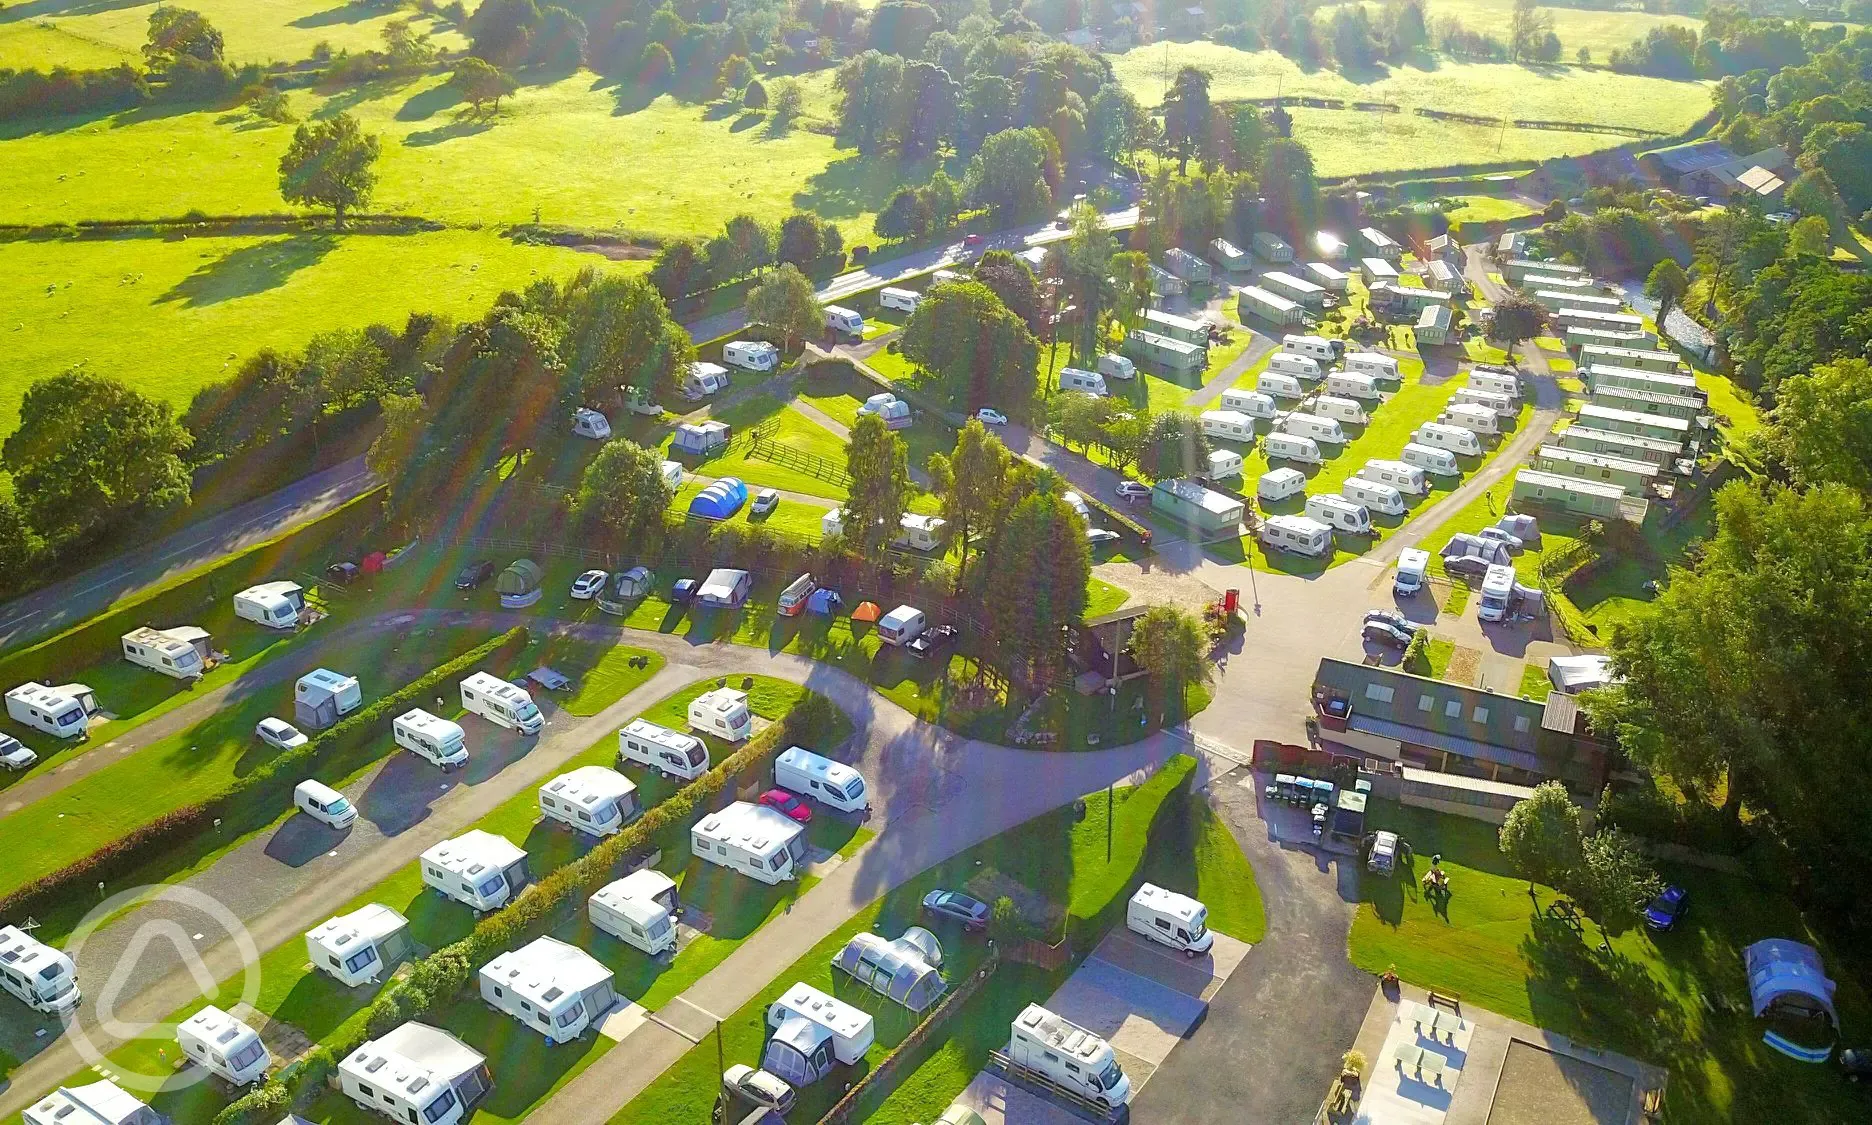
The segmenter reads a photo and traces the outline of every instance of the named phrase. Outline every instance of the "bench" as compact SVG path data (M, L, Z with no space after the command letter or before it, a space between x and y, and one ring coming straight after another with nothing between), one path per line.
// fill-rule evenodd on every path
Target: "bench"
M1443 1005L1460 1015L1460 992L1448 991L1429 990L1427 998L1431 1006Z

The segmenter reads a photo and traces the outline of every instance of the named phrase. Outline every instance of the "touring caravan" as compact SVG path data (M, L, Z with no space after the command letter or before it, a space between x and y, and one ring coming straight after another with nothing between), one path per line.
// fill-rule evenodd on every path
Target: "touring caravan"
M1436 422L1425 422L1412 433L1412 443L1466 455L1480 455L1483 451L1479 438L1474 432L1460 427Z
M184 681L199 679L212 664L213 654L209 644L210 636L205 630L191 626L180 626L167 629L140 627L120 637L124 658L131 663Z
M727 369L719 364L705 361L692 361L680 383L680 389L685 399L696 401L729 389L732 380Z
M1051 1081L1110 1110L1127 1103L1132 1084L1119 1066L1109 1042L1036 1004L1029 1004L1013 1022L1008 1050L1009 1059L1019 1066L1041 1074Z
M465 732L459 724L439 717L419 708L414 708L393 720L393 737L396 745L410 751L424 760L445 770L463 767L470 759L465 747Z
M746 692L726 687L719 687L699 696L689 704L688 719L691 729L731 742L742 742L752 734L752 716Z
M1268 461L1285 460L1308 464L1321 464L1323 460L1319 447L1313 439L1280 432L1267 434L1263 447Z
M1221 406L1224 410L1237 412L1255 419L1273 419L1277 413L1277 406L1273 397L1260 391L1228 390L1221 397Z
M695 592L695 603L704 606L728 609L738 608L745 602L753 587L753 578L750 571L730 568L717 568L710 571Z
M1371 530L1369 512L1364 505L1333 494L1319 494L1308 497L1305 507L1306 516L1330 526L1336 530L1354 534L1369 534Z
M1444 476L1460 476L1461 470L1454 453L1446 449L1438 448L1413 441L1405 445L1399 456L1402 462L1429 474Z
M577 947L550 936L542 936L518 949L501 953L481 969L477 977L483 1002L543 1035L549 1046L574 1041L606 1015L617 1001L611 969Z
M914 315L923 295L916 291L899 287L885 287L879 291L878 301L879 307Z
M176 1037L183 1054L190 1060L234 1086L245 1086L263 1079L272 1058L255 1030L229 1013L210 1005L176 1026Z
M805 827L775 809L739 800L727 807L704 817L691 829L692 854L697 858L736 871L765 884L776 885L796 878L802 873L808 853Z
M1340 423L1364 425L1369 423L1370 417L1360 402L1354 399L1332 395L1324 395L1315 399L1312 405L1313 413Z
M1499 369L1486 369L1479 367L1470 371L1467 380L1467 385L1470 389L1491 392L1506 396L1511 399L1518 399L1520 392L1520 386L1518 378Z
M638 718L618 731L619 765L629 763L652 769L664 776L690 781L706 772L710 766L708 747L702 739Z
M1498 622L1504 620L1511 610L1516 574L1513 566L1498 563L1490 565L1485 573L1478 602L1477 618L1485 622Z
M767 1008L766 1021L772 1032L762 1057L761 1069L797 1087L807 1085L828 1076L835 1063L851 1066L861 1063L875 1041L875 1028L872 1016L809 985L798 982Z
M526 735L537 735L543 727L543 717L527 691L486 672L478 672L461 681L460 691L463 708L501 726L514 729Z
M341 831L354 824L358 817L357 807L339 791L315 779L306 779L296 784L293 794L293 807L329 828Z
M826 305L823 309L823 321L827 330L833 333L854 337L861 337L865 329L864 319L856 311L836 305Z
M1401 491L1392 486L1354 476L1342 483L1340 493L1346 500L1362 505L1372 512L1388 515L1402 515L1407 510Z
M1254 420L1245 414L1230 410L1211 410L1202 412L1199 419L1202 430L1206 436L1239 442L1252 443L1256 435Z
M725 343L722 353L724 364L755 373L773 372L778 366L780 357L779 348L771 342L761 341L738 340Z
M575 436L601 441L609 440L613 433L608 418L601 412L587 408L575 408L572 431Z
M1103 376L1094 371L1068 367L1059 371L1059 387L1061 391L1078 391L1100 396L1106 396L1109 392Z
M1492 411L1499 417L1514 418L1518 412L1518 404L1514 398L1506 394L1475 387L1471 385L1456 389L1449 400L1451 404L1464 404L1484 407Z
M289 630L298 627L306 608L303 588L296 583L288 581L277 581L253 586L234 594L234 607L237 618L254 622L270 628Z
M906 644L922 633L926 627L926 618L922 611L907 605L900 605L880 619L877 624L877 632L880 640L888 645L898 646Z
M408 921L402 914L382 904L370 903L349 914L331 918L304 934L308 960L315 970L325 972L347 988L381 982L396 965L414 954L415 948Z
M1356 475L1361 478L1391 486L1403 493L1422 496L1427 490L1423 469L1400 460L1372 459L1359 469Z
M1213 946L1214 936L1206 928L1206 907L1197 899L1145 882L1129 900L1126 920L1127 928L1151 940L1193 957L1208 951Z
M1263 504L1278 502L1303 492L1307 483L1307 477L1298 470L1288 467L1269 470L1260 476L1257 483L1257 496Z
M869 810L869 793L864 778L852 767L817 754L798 746L791 746L775 759L775 785L819 802L839 812L861 813Z
M676 950L679 942L676 920L679 909L677 886L669 877L653 868L645 868L606 885L588 900L588 916L594 927L653 957Z
M1394 593L1399 596L1413 596L1422 590L1426 583L1430 556L1428 551L1416 548L1405 548L1400 552L1393 587Z
M681 423L677 427L669 449L673 453L706 456L729 444L732 428L720 421L709 420L699 423Z
M1096 364L1097 372L1107 378L1126 380L1134 379L1136 375L1136 367L1132 360L1116 353L1107 353L1100 356Z
M1329 525L1307 516L1275 515L1264 519L1258 530L1258 538L1267 547L1314 557L1324 555L1332 549L1333 531Z
M1324 390L1329 394L1361 400L1379 400L1382 396L1375 377L1369 373L1340 370L1333 370L1326 375Z
M1323 376L1321 363L1309 356L1282 352L1270 356L1265 370L1310 381L1317 381Z
M60 1086L23 1109L22 1118L25 1125L168 1125L169 1119L108 1079L79 1086Z
M870 396L857 410L858 416L875 415L883 421L887 429L894 430L906 429L914 425L914 412L909 402L899 399L893 392L881 392Z
M1314 414L1295 411L1288 414L1279 422L1283 432L1293 436L1307 438L1321 444L1342 445L1348 440L1337 421Z
M1327 338L1316 335L1289 334L1282 338L1282 353L1310 357L1322 365L1329 365L1337 359L1342 346Z
M71 958L60 950L41 942L15 925L0 926L0 987L38 1013L59 1014L74 1010L82 997L75 978L75 966Z
M1457 403L1450 406L1436 417L1436 422L1469 430L1478 435L1497 435L1500 431L1499 419L1495 412L1486 406L1464 403Z
M378 1039L367 1041L338 1064L339 1089L360 1107L405 1125L414 1119L422 1125L460 1125L493 1085L485 1057L446 1031L413 1021L404 1023Z
M1378 379L1397 381L1400 377L1400 369L1396 359L1381 353L1363 351L1348 354L1345 358L1344 365L1346 370L1370 375Z
M1244 471L1244 461L1241 454L1232 450L1218 449L1210 452L1201 475L1206 482L1214 483L1242 476Z
M598 765L586 765L562 774L539 788L538 797L541 813L545 818L589 835L600 837L614 835L644 812L636 785L617 771Z
M436 844L420 855L423 882L450 899L465 904L478 913L499 909L513 899L528 882L527 853L503 837L478 829L473 829L455 838Z
M297 680L295 687L294 702L296 721L313 730L329 726L361 705L361 686L356 677L342 674L318 667Z
M1304 391L1298 379L1292 375L1269 371L1263 371L1257 378L1256 391L1277 398L1297 399L1303 396Z

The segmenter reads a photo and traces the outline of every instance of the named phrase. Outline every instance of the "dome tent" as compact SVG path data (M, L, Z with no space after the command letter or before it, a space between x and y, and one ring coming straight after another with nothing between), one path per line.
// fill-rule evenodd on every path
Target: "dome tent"
M936 965L941 961L940 947L929 932L914 927L894 943L868 931L856 934L833 959L833 965L857 981L914 1011L920 1012L936 1001L948 987ZM935 962L929 960L933 951Z
M1826 976L1819 953L1813 947L1787 939L1765 939L1745 948L1744 952L1753 1010L1757 1017L1774 1012L1811 1016L1825 1014L1837 1028L1838 1022L1833 1000L1837 984Z
M745 483L734 477L724 477L707 486L690 501L688 512L690 516L717 521L726 520L734 516L748 500L748 489Z
M512 562L496 579L496 587L502 606L506 608L522 608L536 603L542 595L543 570L529 558Z

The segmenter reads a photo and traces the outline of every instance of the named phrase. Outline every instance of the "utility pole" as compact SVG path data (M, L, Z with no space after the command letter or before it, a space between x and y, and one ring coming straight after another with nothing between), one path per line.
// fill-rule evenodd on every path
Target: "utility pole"
M1114 801L1115 783L1108 784L1107 801L1107 810L1106 819L1107 823L1106 840L1106 861L1108 865L1111 861L1112 853L1112 826L1115 813Z

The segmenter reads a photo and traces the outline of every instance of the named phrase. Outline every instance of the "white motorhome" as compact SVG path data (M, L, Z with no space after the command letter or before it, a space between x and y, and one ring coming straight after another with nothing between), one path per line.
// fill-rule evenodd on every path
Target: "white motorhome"
M676 920L679 909L677 886L669 877L652 868L645 868L606 885L588 900L588 915L594 927L653 957L674 951L680 943Z
M1319 447L1313 439L1281 432L1269 433L1262 445L1268 461L1285 460L1308 464L1321 464L1323 460Z
M1317 494L1308 497L1305 507L1306 516L1330 526L1336 530L1354 534L1369 534L1371 530L1369 511L1364 505L1334 494Z
M1264 371L1257 376L1256 391L1277 398L1299 398L1303 396L1304 390L1298 379L1294 376L1272 371Z
M473 829L455 838L438 843L421 854L422 881L449 898L482 913L500 908L517 896L529 880L526 863L527 853L503 837L478 829Z
M1012 1024L1008 1055L1015 1064L1043 1075L1049 1080L1105 1107L1114 1108L1127 1102L1131 1091L1130 1081L1119 1066L1109 1042L1036 1004L1029 1004Z
M1062 391L1078 391L1101 396L1109 393L1104 377L1095 371L1067 367L1059 371L1059 386Z
M1470 388L1503 394L1513 399L1518 398L1520 393L1520 382L1515 376L1493 369L1476 368L1469 373L1467 384Z
M1500 434L1499 416L1489 407L1470 403L1453 403L1437 416L1436 423L1468 430L1480 436Z
M899 287L885 287L879 291L878 302L880 307L907 313L915 313L923 296L916 291Z
M1116 353L1107 353L1100 356L1096 364L1097 371L1107 378L1126 380L1134 379L1136 375L1135 363L1127 357Z
M1254 420L1247 415L1236 411L1223 409L1204 411L1198 419L1203 433L1211 438L1221 438L1238 442L1252 443L1256 436Z
M168 1119L111 1081L102 1080L76 1087L61 1086L23 1110L23 1125L167 1125Z
M191 626L180 626L167 629L140 627L120 637L124 657L129 662L180 680L198 680L212 664L213 654L209 644L210 636L205 630Z
M233 600L237 618L251 621L270 628L291 630L297 627L305 611L304 589L296 583L288 581L276 581L252 586L235 594Z
M1356 473L1356 477L1390 486L1403 493L1414 495L1423 495L1428 491L1423 469L1400 460L1373 459L1368 461Z
M358 819L358 807L337 790L315 779L307 779L294 786L293 807L332 829L342 831Z
M313 729L329 726L342 716L358 708L362 703L361 686L356 677L322 668L317 668L298 679L295 686L294 703L296 720Z
M877 632L881 641L894 646L906 644L924 631L927 623L923 612L909 605L900 605L880 619L877 624Z
M1449 401L1452 405L1461 404L1484 406L1500 417L1512 418L1518 413L1518 403L1511 395L1478 388L1471 385L1458 388L1452 395Z
M820 1080L830 1073L835 1063L851 1066L861 1063L876 1039L872 1015L804 983L797 983L767 1008L766 1021L772 1032L762 1057L762 1069L798 1087Z
M1341 423L1364 425L1370 423L1370 416L1358 400L1334 395L1321 395L1316 398L1312 405L1313 412L1321 416Z
M593 836L612 836L643 813L643 806L634 783L616 771L600 765L587 765L562 774L539 788L538 797L541 813L547 819Z
M74 962L65 953L36 939L15 925L0 926L0 987L39 1013L60 1014L74 1010L80 1002L81 994L76 982Z
M1326 375L1324 390L1329 394L1364 400L1379 400L1382 396L1377 384L1377 377L1365 372L1334 370Z
M714 736L728 742L741 742L752 734L752 716L746 692L726 687L718 687L699 696L691 702L688 711L688 721L692 729Z
M1283 467L1268 471L1260 476L1257 483L1257 495L1262 503L1274 503L1303 492L1307 483L1307 477L1298 470L1290 467Z
M95 694L88 686L80 684L48 686L28 681L7 692L5 699L8 717L31 728L62 738L82 738L87 736L90 716L98 710Z
M727 369L720 364L704 361L692 361L680 383L681 394L691 402L727 390L731 385L731 376Z
M662 775L688 781L700 776L710 768L709 751L703 739L638 718L618 731L619 764L631 763L652 769Z
M406 1022L380 1038L365 1043L338 1063L339 1089L360 1107L406 1125L413 1119L420 1125L459 1125L493 1085L484 1056L448 1032L414 1021Z
M516 730L525 735L536 735L542 730L544 722L542 715L526 690L486 672L477 672L461 681L460 691L463 708L498 725Z
M1353 476L1341 484L1341 495L1347 500L1364 506L1370 511L1388 515L1403 515L1407 508L1401 492L1393 486Z
M211 1004L177 1025L176 1037L183 1054L195 1063L234 1086L246 1086L263 1078L272 1058L256 1031L245 1023Z
M823 308L823 317L825 326L829 331L855 337L862 336L865 328L864 320L857 312L840 306L828 305Z
M1323 364L1330 364L1338 357L1339 349L1331 339L1315 335L1285 335L1281 349L1286 353L1309 357Z
M772 886L797 878L802 873L808 853L805 828L777 810L741 800L704 817L691 830L692 855Z
M1203 479L1212 483L1242 476L1244 472L1244 461L1241 454L1232 450L1218 449L1211 452L1201 473Z
M1433 475L1446 476L1459 476L1462 471L1453 452L1412 441L1406 444L1400 454L1401 462Z
M379 983L401 961L414 955L415 949L407 919L395 910L372 902L349 914L330 918L305 934L308 960L316 970L326 973L347 987Z
M1197 899L1145 882L1129 900L1126 921L1129 930L1192 957L1208 951L1214 944L1214 935L1206 928L1206 907Z
M1284 433L1298 437L1307 438L1321 444L1342 445L1347 439L1337 421L1314 414L1295 411L1287 414L1280 424Z
M1330 526L1308 516L1274 515L1263 520L1258 530L1258 537L1265 546L1313 557L1321 556L1331 551L1333 542L1333 532Z
M1430 556L1429 552L1418 548L1406 548L1400 552L1393 588L1398 596L1414 596L1425 587Z
M617 1001L612 970L582 950L550 936L542 936L518 949L501 953L481 969L478 975L480 996L492 1009L508 1014L524 1026L540 1033L551 1046L575 1040L607 1014Z
M770 342L761 341L738 340L729 342L723 346L723 360L724 364L757 373L773 372L779 366L780 352L777 346Z
M866 812L869 808L869 793L864 778L855 768L793 745L775 759L775 782L779 787L820 802L839 812Z
M1485 622L1500 622L1510 614L1514 592L1516 573L1512 566L1498 563L1490 565L1485 573L1478 602L1477 618Z
M1460 427L1436 422L1427 422L1420 425L1412 434L1412 443L1465 455L1480 455L1483 451L1480 440L1474 432Z
M465 746L465 732L460 725L419 708L414 708L393 720L393 737L396 745L445 771L466 765L469 759Z
M1363 351L1348 354L1345 358L1344 366L1347 371L1368 374L1380 379L1397 380L1401 377L1397 359L1380 353Z
M1256 419L1273 419L1279 410L1273 396L1258 391L1227 390L1221 396L1222 409L1237 412Z
M611 438L612 430L608 419L602 412L582 407L574 410L573 436L583 437L594 440L603 441Z
M1311 356L1288 352L1281 352L1270 356L1265 370L1317 382L1322 376L1322 364Z

